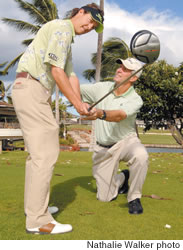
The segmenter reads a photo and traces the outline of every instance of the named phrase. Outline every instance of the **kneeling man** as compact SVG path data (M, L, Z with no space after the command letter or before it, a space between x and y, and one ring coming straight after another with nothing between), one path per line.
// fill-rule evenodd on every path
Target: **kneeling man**
M143 104L141 97L135 92L133 85L142 72L140 71L128 81L123 84L111 94L98 104L97 104L95 112L92 116L87 116L86 120L96 120L96 144L93 155L93 175L96 180L97 188L97 199L101 201L108 202L117 198L118 194L128 193L127 197L130 214L140 214L144 212L140 200L142 193L142 188L146 177L148 166L148 154L145 148L140 141L136 134L135 121L137 113ZM142 66L140 62L133 58L127 58L126 60L118 59L117 62L119 66L114 77L114 82L100 82L93 84L87 84L81 85L81 92L83 101L90 104L94 103L136 71L140 69ZM129 169L123 170L118 174L118 169L120 161L124 161L128 163Z

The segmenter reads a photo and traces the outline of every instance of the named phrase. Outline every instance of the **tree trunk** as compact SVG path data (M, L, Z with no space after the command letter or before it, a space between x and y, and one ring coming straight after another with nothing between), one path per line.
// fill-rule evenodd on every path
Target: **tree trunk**
M183 149L183 136L176 125L177 124L174 124L168 123L168 126L173 137L178 144L182 146Z
M95 81L98 82L100 81L101 63L102 49L103 37L103 33L99 33L98 36L98 42L97 53L96 68ZM89 151L93 151L94 147L96 143L95 132L95 121L92 121L92 127L91 138L90 142ZM100 0L100 7L103 11L104 9L104 0Z

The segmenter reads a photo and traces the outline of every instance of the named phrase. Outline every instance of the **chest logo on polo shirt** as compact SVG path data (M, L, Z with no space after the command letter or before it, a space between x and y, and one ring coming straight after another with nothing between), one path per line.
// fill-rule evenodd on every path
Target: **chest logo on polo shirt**
M58 58L55 54L51 53L48 54L48 55L50 59L54 60L55 61L59 60L58 59Z

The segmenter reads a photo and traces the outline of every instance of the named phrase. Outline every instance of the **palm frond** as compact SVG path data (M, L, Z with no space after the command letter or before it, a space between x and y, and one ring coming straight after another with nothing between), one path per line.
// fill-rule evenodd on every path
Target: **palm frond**
M40 27L29 23L24 21L14 19L4 18L1 20L5 23L7 23L7 24L12 26L21 31L25 31L26 30L32 33L37 33L37 31L38 31Z
M5 62L0 64L0 68L2 68L9 62Z
M5 91L8 92L12 84L10 84L6 87Z
M7 74L7 73L9 69L10 68L14 66L18 61L19 61L20 57L24 54L22 53L19 55L14 59L10 62L4 70L3 73L4 75Z
M26 46L30 46L28 45L33 41L33 37L32 39L27 39L22 41L22 44Z
M5 91L5 89L4 82L0 80L0 91L4 93Z
M34 6L38 8L41 12L42 13L44 13L44 15L48 21L55 19L59 18L58 17L58 12L57 8L55 4L52 0L34 0L33 3Z
M47 19L41 11L40 11L32 4L31 3L20 0L13 0L18 3L20 9L21 9L29 14L31 18L33 18L36 23L43 24L47 22L48 21Z
M132 56L131 53L131 52L126 43L122 40L118 38L114 37L111 37L113 38L109 38L106 42L104 42L102 49L101 68L101 80L108 79L112 80L115 73L115 72L119 65L115 62L119 58L125 59L128 57ZM86 79L90 80L93 78L94 80L93 72L94 74L94 71L89 69L84 71L83 75ZM97 53L93 53L92 56L91 60L92 64L96 67L96 63Z
M95 79L95 75L96 71L95 69L87 69L89 70L85 70L83 73L83 75L87 80L92 81L92 79Z
M13 104L12 99L12 97L8 95L7 97L8 101L8 104Z

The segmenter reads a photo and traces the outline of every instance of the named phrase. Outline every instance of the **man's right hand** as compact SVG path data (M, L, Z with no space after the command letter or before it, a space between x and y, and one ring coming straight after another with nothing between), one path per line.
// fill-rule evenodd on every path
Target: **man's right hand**
M89 104L85 103L82 103L81 101L80 105L79 105L76 107L75 107L78 113L82 116L90 116L94 113L93 109L90 111L88 111L89 107L90 107Z

